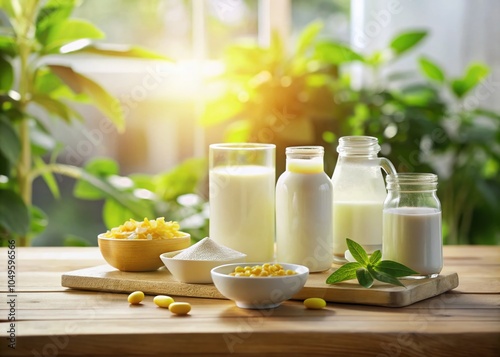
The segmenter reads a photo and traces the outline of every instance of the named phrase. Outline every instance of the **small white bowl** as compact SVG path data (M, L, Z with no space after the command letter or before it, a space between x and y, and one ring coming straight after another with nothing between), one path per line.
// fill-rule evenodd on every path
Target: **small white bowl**
M214 284L221 294L227 298L234 301L238 307L250 309L268 309L277 307L284 301L289 299L303 288L307 280L309 274L309 270L306 266L284 263L280 263L285 270L291 269L298 273L294 275L271 277L238 277L228 275L240 264L229 264L217 267L212 269L211 273ZM249 266L262 265L262 263L245 263Z
M246 255L242 253L240 257L226 260L194 260L176 259L175 256L184 250L177 250L179 251L168 252L160 255L160 258L165 266L177 281L185 283L193 283L208 284L212 282L211 270L215 267L225 264L234 263L242 263L246 261Z

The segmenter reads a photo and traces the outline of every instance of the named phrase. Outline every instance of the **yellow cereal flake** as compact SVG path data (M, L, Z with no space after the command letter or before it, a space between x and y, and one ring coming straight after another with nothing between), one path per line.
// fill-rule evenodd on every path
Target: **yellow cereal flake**
M126 239L134 239L153 240L177 238L183 235L179 230L180 227L178 223L174 221L165 222L164 217L160 217L155 220L150 220L146 218L141 222L131 219L119 227L115 227L103 234L103 238Z

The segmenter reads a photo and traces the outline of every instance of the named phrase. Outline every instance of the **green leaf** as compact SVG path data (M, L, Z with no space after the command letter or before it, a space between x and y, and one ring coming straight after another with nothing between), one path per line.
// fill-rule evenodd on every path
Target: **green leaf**
M370 288L373 284L374 280L369 271L364 268L359 268L356 272L356 276L359 283L361 285L366 288Z
M358 269L362 268L361 264L357 262L350 262L343 265L334 272L327 278L326 283L329 284L333 284L347 280L355 279L357 277L356 273Z
M454 94L459 98L461 98L471 90L479 84L481 80L485 78L490 72L489 68L485 65L480 63L473 63L469 65L463 78L453 80L451 84L451 88Z
M0 115L0 151L7 160L15 167L21 151L21 143L17 132L14 128L9 120L2 115Z
M237 98L237 96L232 93L228 92L222 96L214 100L209 101L205 106L204 112L202 114L200 120L200 124L204 126L209 126L216 125L235 118L241 113L244 107L244 103Z
M390 44L390 48L395 52L396 56L398 56L409 50L415 46L424 39L427 35L427 31L413 31L409 32L403 33L397 36L392 40Z
M30 135L31 147L33 155L37 155L42 156L49 152L53 152L56 148L58 143L53 135L49 132L47 130L39 120L31 120L30 123Z
M207 167L207 163L205 159L193 158L194 159L189 159L183 162L167 173L159 175L155 180L158 191L157 193L166 201L172 200L183 194L195 192L200 182L206 175Z
M106 178L95 176L85 171L79 167L67 165L59 165L59 169L58 172L78 179L86 182L101 191L100 197L109 198L115 200L116 202L132 212L132 217L141 217L145 211L151 212L148 208L151 203L146 200L141 200L136 197L130 192L125 192L117 188Z
M115 160L99 158L87 162L83 168L84 171L93 176L103 179L112 175L118 175L119 171L119 167ZM90 200L98 200L106 197L102 189L96 188L96 186L89 182L80 180L75 184L73 193L75 197Z
M440 83L443 83L445 79L444 73L443 71L437 64L425 57L420 57L419 60L419 66L422 73L429 79L436 81Z
M101 44L91 43L86 46L84 46L74 51L70 51L69 53L88 53L105 56L133 58L153 59L157 60L172 61L172 59L168 57L153 51L148 50L144 48L137 46L109 44Z
M363 61L363 57L359 54L347 46L339 43L331 42L324 42L316 46L315 58L320 61L328 63L334 65L338 65L355 61Z
M368 268L369 273L373 276L372 277L382 282L388 283L394 285L405 287L404 284L395 277L383 272L375 270L370 264Z
M301 32L297 42L296 51L296 56L303 56L305 52L309 49L316 39L319 33L324 27L322 21L315 21L311 23Z
M75 0L48 0L40 10L37 17L36 24L36 37L40 44L47 44L47 36L49 35L51 28L61 23L65 20L68 19L72 12L76 2Z
M63 246L78 247L86 247L90 246L90 243L85 239L75 235L69 234L64 237L63 242Z
M104 38L105 36L103 32L90 22L85 20L71 18L63 21L50 28L45 40L42 44L45 48L41 51L46 54L51 53L57 53L60 49L63 46L77 40L100 39Z
M394 277L403 277L411 275L418 274L419 273L410 268L400 263L394 261L388 260L383 260L374 265L374 269L379 272L385 273L390 275Z
M7 230L7 232L22 235L26 235L30 226L30 216L28 208L20 196L15 192L11 190L1 189L0 192L0 226Z
M381 259L382 257L381 251L380 250L376 250L371 254L369 259L369 263L373 265L377 264Z
M36 103L46 110L49 113L57 117L62 119L69 124L74 118L81 120L83 120L80 114L75 111L70 107L63 102L53 98L51 96L43 94L35 94L32 99L34 103Z
M10 62L5 59L1 56L0 57L0 93L3 92L8 92L12 87L12 86L14 79L14 73L13 68Z
M361 264L366 267L369 263L369 259L367 254L363 247L359 244L352 240L348 238L346 238L347 246L352 256Z
M493 119L500 120L500 113L495 112L487 109L482 108L478 108L472 111L472 113L476 115L481 116L487 117Z
M52 72L58 76L76 93L84 93L88 95L101 112L103 112L114 124L119 131L123 131L125 122L122 108L119 101L97 83L85 76L74 71L72 68L64 66L49 66Z
M146 217L153 218L148 215L141 217L135 214L114 200L110 199L106 199L104 204L102 213L103 219L105 226L109 229L116 227L122 224L126 221L130 219L142 220Z
M41 175L52 194L56 199L60 198L60 194L59 187L54 176L52 172L45 172ZM37 169L43 169L46 165L42 158L38 156L34 156L33 158L34 164Z
M4 11L10 18L14 18L16 13L15 8L14 10L12 0L0 0L0 7L1 11Z
M9 160L5 158L5 157L0 150L0 175L3 175L9 178L12 174L13 173L11 169L12 165L9 161ZM8 187L8 180L7 183L3 182L0 182L0 189L4 187Z
M14 37L10 36L8 36L0 35L0 54L2 54L7 57L15 57L17 53L18 48L17 47Z
M48 224L48 222L47 215L39 208L33 205L30 207L31 219L30 230L30 234L36 235L37 234L41 234L46 228Z

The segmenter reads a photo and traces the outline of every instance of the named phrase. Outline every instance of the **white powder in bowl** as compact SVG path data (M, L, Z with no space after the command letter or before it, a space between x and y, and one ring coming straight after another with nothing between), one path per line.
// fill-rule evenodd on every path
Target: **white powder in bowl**
M208 237L206 237L190 247L173 257L174 259L187 260L229 260L243 257L244 254L225 246L219 244L214 241Z

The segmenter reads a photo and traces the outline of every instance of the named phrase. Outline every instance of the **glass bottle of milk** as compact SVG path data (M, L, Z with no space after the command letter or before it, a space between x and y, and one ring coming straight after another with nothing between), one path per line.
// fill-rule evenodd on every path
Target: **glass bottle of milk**
M333 248L334 260L338 262L345 262L346 238L350 238L363 246L369 254L382 248L382 219L383 205L387 194L381 168L388 174L396 174L395 168L388 159L377 156L380 150L377 138L365 136L346 136L340 138L337 149L339 156L332 178L334 196L333 215Z
M401 173L396 176L390 175L386 177L388 194L384 204L383 219L383 258L399 262L417 271L420 275L414 275L410 278L436 277L440 272L443 266L442 243L441 208L440 202L436 194L437 184L437 178L436 174L416 173Z
M320 146L286 147L286 171L279 177L276 187L276 232L277 258L278 262L294 263L307 266L312 273L326 270L330 268L333 260L332 253L332 226L331 222L333 201L332 192L332 183L324 171L323 159L324 153L324 148Z

